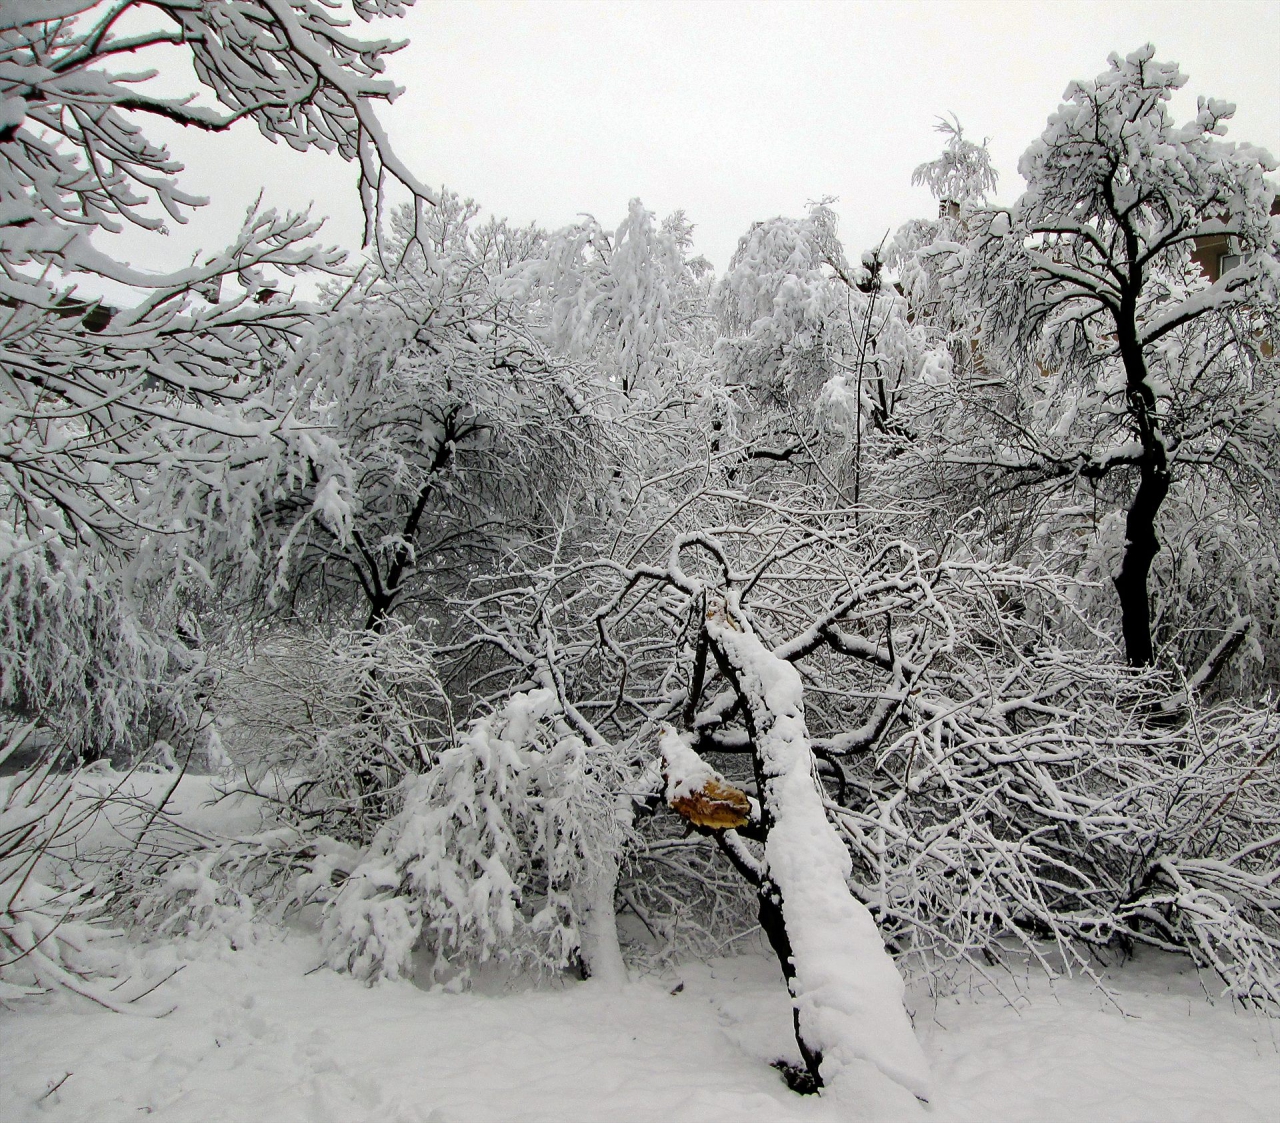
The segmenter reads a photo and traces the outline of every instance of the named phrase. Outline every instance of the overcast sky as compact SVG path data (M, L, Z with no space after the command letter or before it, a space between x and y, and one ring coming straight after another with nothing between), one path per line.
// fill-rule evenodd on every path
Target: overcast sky
M809 200L835 194L847 248L858 252L906 219L935 211L926 189L910 187L911 169L941 150L935 118L953 112L974 138L990 137L1005 200L1021 190L1016 161L1058 104L1068 81L1104 71L1107 54L1155 42L1158 58L1176 60L1191 79L1174 109L1180 119L1194 113L1196 94L1228 98L1240 106L1228 136L1280 151L1280 4L1277 0L1009 2L685 2L420 0L405 20L373 24L377 32L411 40L391 64L391 74L407 91L381 113L402 156L422 179L472 196L490 212L556 227L586 212L614 226L634 195L660 214L682 207L696 226L696 246L721 270L750 222L779 214L800 214ZM228 237L237 217L261 185L272 203L297 206L314 199L319 212L331 214L330 239L354 246L360 234L352 168L320 156L304 158L263 141L247 125L235 141L172 132L173 153L190 165L184 183L215 198L200 226L169 239L171 262ZM136 263L160 264L153 253L131 252Z

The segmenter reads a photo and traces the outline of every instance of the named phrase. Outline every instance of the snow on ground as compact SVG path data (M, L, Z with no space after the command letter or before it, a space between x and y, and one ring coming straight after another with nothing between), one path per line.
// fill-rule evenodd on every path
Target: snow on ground
M1280 1120L1280 1023L1208 999L1216 980L1206 975L1201 979L1186 958L1149 952L1104 975L1115 1001L1106 1000L1086 978L1058 982L1053 995L1044 979L1030 979L1029 996L1011 1006L990 992L960 995L918 1008L916 1021L940 1091L933 1115L936 1119L1104 1123L1145 1120L1227 1123Z
M766 1062L780 1056L796 1059L786 996L775 965L761 955L687 966L676 978L643 978L615 993L590 982L494 995L427 992L404 982L367 987L317 966L322 956L313 934L293 930L236 953L213 945L167 945L152 952L152 971L191 958L162 992L178 1008L164 1019L126 1018L58 999L50 1008L0 1012L0 1117L6 1122L156 1120L429 1123L604 1120L828 1121L861 1117L853 1106L790 1093ZM1155 1120L1280 1120L1280 1034L1274 1024L1208 1001L1184 960L1150 954L1107 976L1123 1013L1082 980L1058 985L1056 1002L1043 983L1021 981L1027 996L1011 1005L986 986L936 1002L917 992L910 996L938 1094L921 1118L939 1121Z
M177 1008L163 1019L114 1015L69 996L0 1010L0 1123L61 1120L106 1123L143 1118L196 1123L359 1123L418 1123L732 1120L737 1123L904 1118L900 1113L791 1093L768 1062L780 1058L799 1063L785 988L773 958L756 954L688 966L668 977L640 977L618 992L594 982L564 981L521 991L459 994L385 981L371 988L327 970L315 931L298 926L234 952L220 940L163 942L142 953L146 972L156 980L183 966L149 1001ZM1104 975L1112 1000L1081 977L1050 987L1041 976L1002 979L1003 996L981 979L936 1002L917 986L907 1001L933 1074L934 1101L917 1115L931 1123L1051 1121L1280 1122L1280 1025L1208 999L1214 985L1179 957L1148 953ZM187 777L170 806L189 827L214 833L253 832L259 824L257 809L242 799L213 800L210 779ZM77 831L81 845L122 840L111 820L128 821L132 813L99 817ZM172 786L172 778L137 775L123 783L130 794L156 800ZM81 779L87 789L119 790L121 776Z

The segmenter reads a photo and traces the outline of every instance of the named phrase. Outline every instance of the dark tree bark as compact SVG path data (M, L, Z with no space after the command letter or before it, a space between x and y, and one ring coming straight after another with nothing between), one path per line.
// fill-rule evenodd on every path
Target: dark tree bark
M757 889L758 903L758 917L761 927L779 960L788 991L794 995L793 981L796 973L790 940L783 915L781 892L771 879L766 877ZM794 1036L815 1090L823 1088L823 1081L820 1071L823 1054L808 1044L801 1028L799 1010L793 1002L792 1012Z
M1139 333L1137 306L1145 281L1136 231L1117 213L1124 236L1127 259L1126 280L1120 285L1121 297L1119 307L1114 312L1119 350L1125 371L1129 412L1142 447L1139 483L1127 512L1125 544L1120 570L1114 579L1121 606L1122 630L1127 660L1131 666L1147 666L1155 663L1148 584L1150 569L1160 547L1155 523L1172 481L1155 396L1148 378L1148 366Z
M1152 637L1148 580L1151 567L1160 545L1155 526L1157 514L1168 492L1171 481L1170 472L1143 464L1140 482L1126 515L1126 540L1120 569L1113 581L1120 600L1122 629L1127 661L1134 667L1154 664L1155 655Z
M428 503L434 491L439 474L450 464L457 443L472 435L482 427L477 423L458 425L459 408L454 407L444 419L442 432L431 461L427 468L425 480L414 499L400 532L400 542L384 576L377 558L358 533L354 537L356 547L368 570L367 578L353 559L370 608L364 628L373 634L381 634L395 606L405 579L415 567L414 544Z

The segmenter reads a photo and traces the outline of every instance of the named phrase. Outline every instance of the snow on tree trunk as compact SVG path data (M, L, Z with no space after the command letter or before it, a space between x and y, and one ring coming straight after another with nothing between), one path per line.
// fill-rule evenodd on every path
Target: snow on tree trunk
M588 816L584 822L585 834L609 839L612 845L595 845L586 856L584 873L575 892L582 918L580 926L580 955L588 976L611 988L618 988L629 981L617 931L616 896L620 871L619 858L622 838L631 825L632 812L629 797L619 796L608 811L601 803L599 822ZM573 711L573 724L587 739L585 751L594 757L596 768L608 771L611 766L604 762L614 757L612 747L580 713ZM548 667L537 676L547 694L559 699L554 677ZM619 778L616 773L612 779L615 788Z
M589 888L581 932L581 954L591 978L610 988L617 988L629 981L618 938L615 901L619 872L616 855L604 855L599 862Z
M767 649L738 612L737 595L731 591L708 611L706 629L721 667L742 696L755 749L754 756L765 836L765 865L760 891L762 924L779 954L793 999L797 1039L808 1065L829 1086L864 1060L920 1098L928 1097L929 1081L926 1062L903 1005L904 986L868 911L848 890L851 857L827 817L814 766L805 720L802 682L796 668ZM780 913L782 932L770 931L773 909ZM790 949L779 947L778 935Z

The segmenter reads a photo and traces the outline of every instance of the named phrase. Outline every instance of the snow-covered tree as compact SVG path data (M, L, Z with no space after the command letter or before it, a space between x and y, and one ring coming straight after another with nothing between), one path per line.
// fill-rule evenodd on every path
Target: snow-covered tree
M682 361L688 365L690 346L697 336L706 287L698 282L710 269L704 259L687 260L693 226L680 211L660 222L638 199L632 199L626 217L612 233L591 217L548 236L540 251L512 276L513 286L522 289L533 302L549 343L567 356L596 363L602 378L629 399L641 392L662 400L661 379L671 380Z
M756 225L744 236L713 296L721 334L715 345L725 381L739 396L746 459L817 460L831 488L844 491L854 508L890 504L908 492L902 454L916 439L919 411L932 403L921 391L951 376L950 337L936 331L902 294L881 246L864 254L857 265L850 262L838 235L838 222L829 200L812 206L804 219L777 218Z
M564 970L580 955L594 975L624 980L613 924L612 902L623 824L614 807L620 778L611 753L590 747L567 725L554 689L515 692L495 714L477 720L431 762L431 768L407 784L400 813L386 823L331 903L325 927L332 965L367 979L411 974L411 952L421 946L431 955L427 976L431 981L454 981L491 961L513 969ZM598 917L601 890L606 906Z
M971 366L974 327L971 310L959 306L944 289L941 249L952 248L966 240L970 213L988 203L988 193L994 190L998 179L985 139L981 146L965 138L959 121L940 119L936 129L949 139L941 155L916 167L911 182L927 186L938 201L938 217L908 220L894 234L885 252L887 268L896 274L895 288L909 301L912 322L925 328L933 345L944 344L959 375Z
M398 91L380 75L393 42L353 38L339 10L307 0L230 0L214 3L9 3L0 19L0 193L0 408L0 518L18 548L47 552L49 572L87 575L82 595L117 598L125 613L172 625L183 586L201 585L220 559L253 576L282 560L259 538L258 512L314 471L336 479L333 444L290 421L295 402L283 400L268 378L304 333L315 309L285 296L282 286L300 272L342 273L344 254L316 242L317 220L255 207L235 242L182 270L162 274L126 265L112 256L110 235L128 226L163 234L166 221L185 222L201 201L180 188L181 163L146 133L148 120L224 133L243 120L297 149L330 151L358 164L369 239L377 237L386 189L397 181L423 206L435 201L391 152L371 106ZM199 85L183 97L155 94L138 62L176 47L186 52ZM11 672L4 679L5 701L45 711L37 681ZM375 1L350 8L362 20L399 13L402 5ZM113 304L96 299L103 285L114 286ZM50 636L24 627L25 642ZM6 566L19 557L6 547Z
M166 221L184 222L202 201L182 191L176 177L182 166L142 128L150 117L217 132L251 119L268 138L361 160L371 232L386 178L399 177L427 200L433 199L394 159L371 112L370 100L395 96L395 87L377 77L390 42L361 43L348 37L337 14L312 3L96 4L85 2L44 7L25 3L7 8L2 38L5 123L0 138L0 166L7 202L3 223L3 336L7 400L6 485L15 517L37 535L47 529L107 546L137 536L130 522L154 523L124 511L146 487L147 470L182 457L195 432L253 439L264 432L252 375L298 330L308 311L276 295L281 279L302 270L339 267L343 255L313 241L318 224L300 215L253 212L235 244L171 276L118 263L93 233L110 234L130 225L163 233ZM149 94L143 75L119 66L176 43L185 45L210 104ZM136 291L136 304L118 311L74 292L76 283L99 278ZM399 11L394 4L357 6L362 18ZM117 30L123 16L137 13L148 24ZM238 278L241 294L222 294L221 278ZM207 464L215 457L199 448L187 455Z
M1042 135L1019 162L1028 188L1014 206L978 208L969 219L970 240L952 282L981 319L980 357L992 377L976 389L967 408L987 416L971 445L948 454L956 463L983 469L997 488L1086 484L1124 504L1124 526L1114 580L1127 656L1136 665L1156 660L1149 582L1167 502L1184 484L1223 495L1238 487L1272 526L1276 507L1276 337L1280 308L1277 229L1271 217L1274 160L1259 148L1219 140L1234 107L1203 98L1194 120L1178 126L1169 115L1168 100L1187 81L1174 65L1158 62L1149 46L1123 58L1112 54L1107 72L1092 81L1074 82ZM1239 251L1239 264L1211 285L1190 258L1198 239L1226 235Z
M579 500L599 453L599 429L586 396L591 384L546 351L520 305L501 293L506 267L492 259L507 236L499 225L471 229L478 208L446 192L424 225L431 266L419 254L405 254L399 266L345 294L341 306L300 344L275 378L276 391L295 403L298 421L329 435L342 462L342 477L315 471L292 493L262 510L259 517L291 535L283 546L294 562L275 609L331 621L357 610L364 627L378 631L399 607L417 616L441 611L446 589L465 585L485 559L543 534L564 502ZM403 240L412 231L411 216L402 215L397 229ZM305 519L308 510L325 511L325 518Z
M845 287L833 273L819 225L809 216L802 219L778 218L756 223L740 240L724 275L717 284L713 300L721 332L716 344L730 381L746 383L759 394L770 394L778 401L810 397L847 359L848 350L857 346L846 306L856 288L853 280Z
M912 184L927 186L939 203L939 217L956 219L961 216L963 208L984 202L988 193L996 188L998 177L991 161L986 141L979 145L965 138L959 121L954 117L950 120L940 119L935 129L949 139L941 155L916 167L912 175Z

